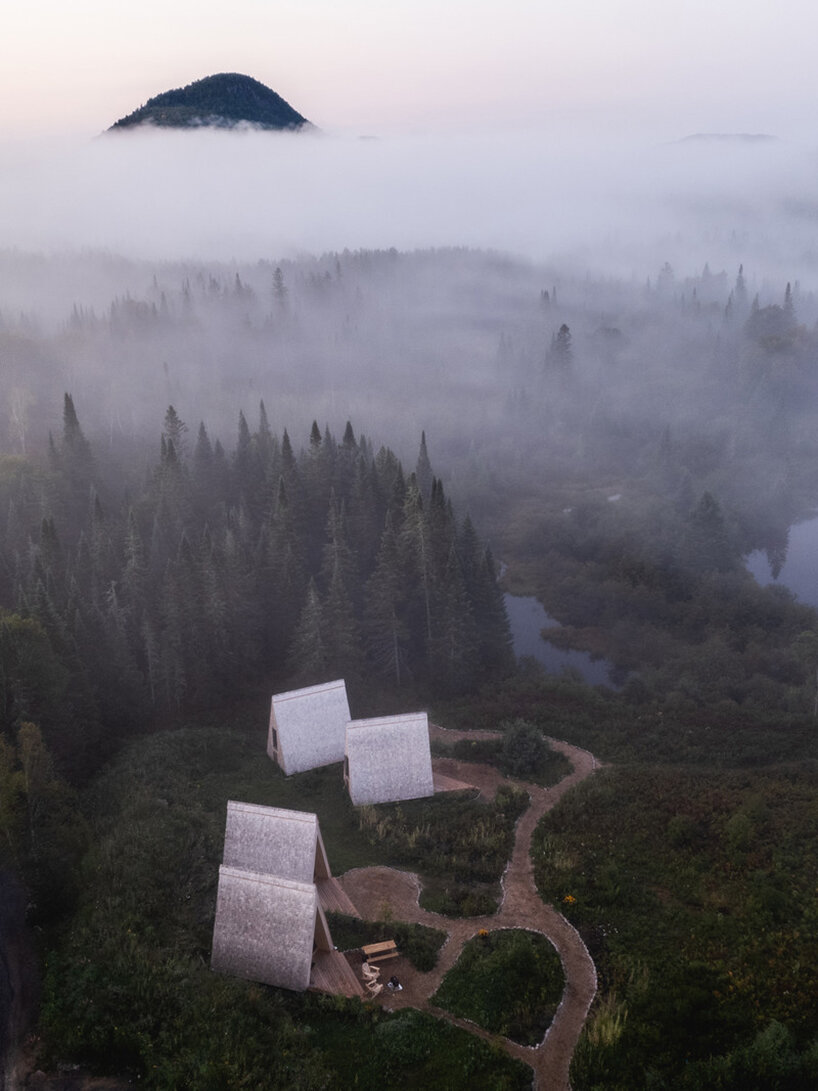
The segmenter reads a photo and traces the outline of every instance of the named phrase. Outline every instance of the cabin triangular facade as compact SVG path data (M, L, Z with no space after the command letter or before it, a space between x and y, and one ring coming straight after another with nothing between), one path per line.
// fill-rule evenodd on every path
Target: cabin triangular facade
M344 756L345 730L350 717L347 694L344 679L276 695L272 697L267 750L269 756L278 763L287 775L342 761Z
M211 965L215 970L280 987L298 990L308 989L315 952L334 950L317 885L330 885L332 880L316 814L228 801L223 863L220 868Z
M314 950L331 951L333 947L326 919L320 906L316 886L221 865L220 869L211 963L212 969L270 985L301 991L309 987Z
M434 784L429 739L427 714L423 712L396 716L352 721L347 725L344 776L353 804L358 805L398 801L434 795Z

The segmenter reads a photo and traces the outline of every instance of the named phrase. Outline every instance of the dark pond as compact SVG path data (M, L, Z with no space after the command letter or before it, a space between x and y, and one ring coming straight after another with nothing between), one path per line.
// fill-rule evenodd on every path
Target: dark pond
M512 635L514 651L518 658L524 656L533 657L544 666L548 673L557 674L569 667L579 671L585 681L591 685L602 684L613 686L610 676L611 664L605 659L593 659L584 651L564 650L555 647L541 636L542 629L559 627L559 623L547 613L540 602L534 597L516 596L506 593L504 597Z
M773 576L767 553L761 549L749 554L746 567L761 585L776 583L787 587L795 593L801 602L818 607L818 517L793 525L789 531L789 537L784 560L776 579Z

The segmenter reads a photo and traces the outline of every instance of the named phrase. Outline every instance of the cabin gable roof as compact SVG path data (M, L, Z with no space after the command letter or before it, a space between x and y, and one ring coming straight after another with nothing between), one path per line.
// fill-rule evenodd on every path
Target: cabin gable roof
M345 729L350 715L345 683L343 679L318 685L274 695L271 702L267 752L282 768L287 775L342 761L344 754Z
M435 793L429 741L427 713L423 712L389 717L351 721L346 728L346 772L351 800L356 805L395 801L429 796Z

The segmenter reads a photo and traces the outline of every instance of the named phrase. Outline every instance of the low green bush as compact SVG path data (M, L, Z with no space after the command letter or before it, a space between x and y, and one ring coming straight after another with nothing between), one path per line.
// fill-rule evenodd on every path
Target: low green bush
M503 733L500 738L482 737L458 740L450 747L450 752L457 760L490 764L498 768L506 776L545 786L554 785L573 770L569 760L558 751L553 750L543 735L542 729L530 721L518 718L500 722L497 730Z
M515 929L490 932L476 936L465 945L457 963L447 975L432 999L439 1007L473 1021L486 1030L508 1037L524 1045L535 1045L542 1040L559 1004L564 988L564 975L559 957L549 940L543 934Z
M435 877L425 881L420 899L420 906L428 911L454 917L472 917L492 915L496 912L501 893L500 883L490 884L468 884L458 883L444 877Z

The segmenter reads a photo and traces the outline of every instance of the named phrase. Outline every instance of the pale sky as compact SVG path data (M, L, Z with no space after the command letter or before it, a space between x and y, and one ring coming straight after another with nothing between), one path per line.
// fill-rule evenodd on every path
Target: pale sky
M699 131L770 132L787 137L810 125L818 84L814 42L818 16L811 0L474 0L180 0L147 0L126 4L118 0L6 0L0 39L0 138L95 135L157 93L217 72L236 71L261 79L317 125L331 132L422 132L442 129L589 123L646 131L669 140Z

